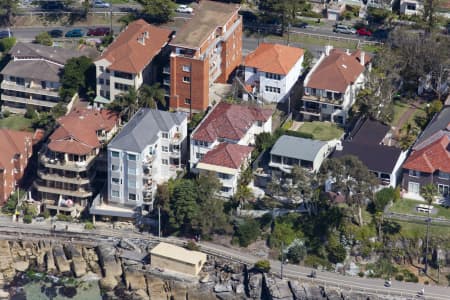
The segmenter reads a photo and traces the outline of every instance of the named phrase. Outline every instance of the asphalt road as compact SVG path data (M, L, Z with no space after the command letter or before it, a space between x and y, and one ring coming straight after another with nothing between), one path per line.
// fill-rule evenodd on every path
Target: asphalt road
M417 297L417 292L424 287L420 284L392 281L392 287L388 288L384 287L384 280L378 279L362 278L354 276L347 276L336 273L324 271L317 271L317 277L313 279L308 277L312 269L310 268L289 264L284 264L284 276L305 281L312 281L322 285L337 286L342 289L358 291L368 294L400 296L411 299ZM10 218L0 217L0 236L3 236L6 232L14 233L16 238L20 237L24 238L28 234L33 234L41 237L46 235L49 239L53 236L50 230L51 226L49 223L37 223L33 224L11 223ZM129 229L111 229L102 227L91 231L86 231L81 235L100 242L105 242L105 238L109 237L113 240L123 238L141 241L157 242L158 238L152 235L145 233L141 234ZM261 258L251 254L245 249L241 250L203 241L199 243L201 250L207 253L220 256L231 260L243 262L252 265ZM450 288L438 286L425 286L425 299L448 300L450 293ZM167 242L178 244L184 244L186 240L171 237L161 239ZM272 272L279 274L280 266L280 261L271 261ZM70 233L70 227L68 232L63 234L68 237L72 234L79 237L79 232Z

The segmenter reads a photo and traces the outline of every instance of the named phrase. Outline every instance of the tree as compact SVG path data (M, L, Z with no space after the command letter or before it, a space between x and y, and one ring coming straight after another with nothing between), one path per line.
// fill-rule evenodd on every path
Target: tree
M288 248L287 257L291 263L297 264L301 262L306 256L307 252L307 250L303 242L302 241L300 242L295 244Z
M400 135L401 133L399 140L400 148L403 150L407 150L414 142L416 138L420 131L420 129L416 126L410 122L407 122L400 130Z
M290 222L286 222L276 221L273 227L273 230L269 238L269 244L271 248L280 248L282 243L287 246L288 246L297 238L303 237L302 236L300 231L300 235L297 231L294 230L293 226Z
M423 7L422 16L427 32L430 32L436 27L437 23L436 21L437 17L438 10L441 3L441 0L425 0L423 3Z
M181 233L185 235L192 231L193 220L195 219L199 212L199 206L197 202L195 184L193 180L183 179L178 181L176 186L174 188L170 203L170 210L171 212L169 221L172 228Z
M339 241L335 235L331 235L326 246L326 248L328 252L328 258L330 262L335 264L344 261L346 257L347 253L345 248Z
M0 3L0 25L3 26L8 26L12 25L12 20L13 16L17 14L19 1L17 0L1 0Z
M131 87L127 92L119 94L114 100L114 101L108 104L107 108L119 114L120 118L124 119L126 121L130 120L139 108L138 103L138 94L135 88Z
M176 4L171 0L137 0L142 5L143 9L143 14L145 15L145 19L149 22L158 24L165 23L171 20L175 13Z
M53 45L53 41L49 33L47 32L42 32L37 35L36 36L34 42L39 44L47 46L51 46Z
M374 221L377 227L378 235L380 240L383 238L382 233L383 233L382 226L384 222L384 212L385 208L389 203L395 199L396 195L395 189L389 187L378 191L375 195L375 197L373 200L373 210L374 208L373 217Z
M253 219L246 219L245 221L237 226L235 230L235 236L237 239L241 247L246 247L251 243L255 241L260 235L260 229L259 225L257 221Z
M16 44L16 38L12 37L7 37L9 38L4 38L0 39L0 52L4 52L5 53L9 52L12 47Z
M89 89L95 90L96 79L95 78L95 65L93 64L91 59L85 56L70 58L66 63L63 70L61 77L61 87L59 93L61 99L68 102L72 98L75 93L79 93L79 95L84 96Z
M150 86L145 84L144 84L139 88L138 93L138 101L139 107L151 108L156 109L158 106L158 104L163 107L166 106L165 97L165 92L163 88L161 88L159 83L156 83Z
M259 5L261 9L267 12L276 14L281 20L282 32L283 32L287 25L292 24L296 20L297 14L305 6L306 2L305 0L262 0Z
M420 193L421 195L430 207L433 202L434 198L438 193L437 186L431 183L430 184L424 185L421 189ZM424 262L425 260L425 267L424 272L427 273L428 266L429 236L429 228L431 220L430 217L430 209L428 209L427 227L426 234L426 242L425 257Z
M269 272L271 267L270 265L270 261L266 260L260 260L255 263L254 268L259 271L264 273L268 273Z
M310 50L308 49L306 49L304 55L304 59L302 65L302 66L304 70L309 70L312 64L314 57L314 56Z

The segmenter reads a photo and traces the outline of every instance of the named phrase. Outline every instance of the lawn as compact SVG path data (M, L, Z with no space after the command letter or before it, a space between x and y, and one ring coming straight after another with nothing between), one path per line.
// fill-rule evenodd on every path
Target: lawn
M389 210L393 212L406 214L410 214L422 216L427 216L427 214L425 213L421 213L416 211L416 206L419 204L426 204L425 202L408 199L402 199L393 204L393 205ZM436 218L442 217L443 218L450 219L450 208L446 208L437 204L433 204L434 208L438 211L434 214L430 214L431 217Z
M7 128L15 130L24 130L31 131L32 129L31 130L32 121L29 119L25 118L21 115L15 115L11 114L10 116L6 118L0 119L0 128Z
M394 221L401 226L400 235L406 238L415 239L420 238L424 238L426 234L426 225L422 223L410 222L398 221ZM450 230L448 229L448 225L438 225L432 222L430 226L430 238L437 237L445 243L449 243L450 235ZM440 245L445 248L448 245Z
M341 128L334 124L327 122L323 122L316 121L312 122L306 122L299 127L298 132L312 134L314 139L326 141L338 138L340 138L344 132Z
M392 122L391 121L392 126L396 126L398 123L401 117L410 107L407 103L399 101L395 101L394 104L394 114Z
M307 45L322 46L331 45L336 48L342 48L354 50L357 46L357 42L341 40L335 40L317 37L315 36L310 36L299 34L291 33L290 38L290 42L295 43L299 43L303 45ZM281 40L285 42L287 41L287 33L282 37L275 35L269 35L265 37L265 39L274 40Z

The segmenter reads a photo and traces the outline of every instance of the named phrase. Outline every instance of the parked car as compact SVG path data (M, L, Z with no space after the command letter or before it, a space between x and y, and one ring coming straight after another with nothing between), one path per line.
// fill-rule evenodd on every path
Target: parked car
M190 7L186 5L180 5L176 8L176 12L183 13L189 13L189 14L193 13L193 8Z
M372 34L373 33L369 30L365 28L361 28L356 31L358 35L363 36L371 36Z
M48 34L53 38L59 38L63 36L63 31L58 29L55 29L48 31Z
M389 279L385 281L384 286L387 287L391 287L392 285L392 281Z
M90 28L87 33L88 36L104 36L110 34L110 29L107 27L98 27L94 28Z
M356 32L356 30L345 25L339 24L338 25L337 24L333 30L333 31L337 33L350 34L355 34Z
M0 31L0 39L5 38L12 37L13 35L13 33L9 30L3 30L5 31Z
M83 37L84 35L84 31L81 29L73 29L71 30L67 32L66 31L65 37Z
M94 0L93 5L94 8L108 8L110 7L110 3L102 1L103 0Z

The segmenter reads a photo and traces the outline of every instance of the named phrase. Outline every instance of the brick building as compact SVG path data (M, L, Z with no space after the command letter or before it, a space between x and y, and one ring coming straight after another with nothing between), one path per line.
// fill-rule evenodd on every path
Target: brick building
M170 84L170 108L183 110L204 111L209 105L209 86L214 83L226 83L230 75L240 64L242 60L242 20L238 12L240 7L233 4L227 4L209 1L202 1L194 16L170 43L172 50L170 61L170 80L164 80L165 85Z
M0 204L3 205L9 197L24 174L24 171L33 152L32 150L33 142L33 133L30 132L18 131L0 128Z

